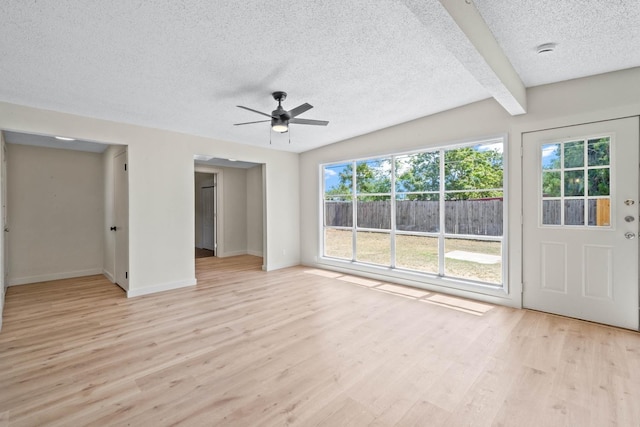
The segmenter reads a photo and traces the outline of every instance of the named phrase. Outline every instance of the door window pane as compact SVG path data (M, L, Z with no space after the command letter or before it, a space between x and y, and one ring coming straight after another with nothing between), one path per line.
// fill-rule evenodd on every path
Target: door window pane
M596 169L588 169L588 192L589 196L608 196L610 193L610 185L609 168L600 168Z
M432 237L400 234L396 236L396 266L402 268L436 274L438 273L438 237Z
M542 197L561 197L561 172L542 172Z
M486 241L467 239L445 239L445 275L497 284L502 283L502 263L501 242Z
M565 201L565 225L585 225L584 199L569 199Z
M353 234L351 230L342 230L327 228L325 230L324 251L324 255L329 257L342 258L352 260L352 238Z
M592 139L588 141L588 166L605 166L610 164L610 138L608 137L597 139Z
M591 226L608 227L611 225L610 212L610 199L606 198L601 198L597 199L589 199L588 204L589 208L588 219L588 225Z
M561 200L543 200L542 205L543 209L542 216L542 224L547 225L561 225Z
M560 169L560 144L547 144L542 146L542 169L546 170L551 169Z
M386 266L390 265L391 254L390 245L390 234L386 233L372 232L358 231L356 237L356 260L359 261Z
M568 171L564 172L564 194L566 197L577 196L584 196L584 170L579 170L577 171Z
M564 144L564 167L567 168L584 167L584 141L575 141L573 142L568 142Z

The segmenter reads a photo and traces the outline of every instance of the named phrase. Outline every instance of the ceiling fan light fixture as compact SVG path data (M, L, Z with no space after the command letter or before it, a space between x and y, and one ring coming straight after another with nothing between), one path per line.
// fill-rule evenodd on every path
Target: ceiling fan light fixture
M276 119L272 120L272 130L276 132L283 133L287 132L288 130L288 123L285 121L279 119Z

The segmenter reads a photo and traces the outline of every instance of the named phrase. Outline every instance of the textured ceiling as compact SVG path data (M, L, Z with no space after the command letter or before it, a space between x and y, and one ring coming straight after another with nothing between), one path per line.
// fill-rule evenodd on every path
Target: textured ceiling
M640 0L473 0L492 33L527 87L556 82L623 69L640 66ZM557 43L556 51L549 55L538 55L535 47L546 43Z
M170 130L275 149L300 152L493 96L509 111L509 87L471 49L482 50L468 31L463 32L449 19L444 6L463 4L473 8L470 0L379 0L372 2L351 2L342 0L258 1L116 0L105 2L75 0L2 0L0 10L0 101ZM640 65L638 0L580 1L536 1L475 0L480 14L498 43L526 86L557 81ZM292 125L290 134L270 134L268 123L235 127L234 123L260 120L264 117L235 107L240 104L269 113L276 105L270 94L278 89L289 93L283 107L290 109L307 101L315 107L299 117L330 121L327 127ZM551 56L536 56L534 46L549 41L558 43L558 51Z

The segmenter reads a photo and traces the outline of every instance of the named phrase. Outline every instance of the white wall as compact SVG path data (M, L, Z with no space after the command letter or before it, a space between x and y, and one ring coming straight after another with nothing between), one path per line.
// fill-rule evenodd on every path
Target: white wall
M129 287L130 295L140 294L195 284L195 266L193 253L195 217L194 206L194 154L208 155L223 158L235 158L266 165L266 240L265 269L270 270L300 264L299 205L299 182L291 177L298 177L298 154L290 153L126 124L4 103L0 103L0 129L48 135L64 135L87 140L128 145L129 176L130 278Z
M11 223L11 244L9 248L9 281L11 285L29 283L102 273L103 258L104 220L104 184L102 154L10 144L7 144L7 195L8 217Z
M246 221L247 237L247 253L257 256L263 256L263 188L262 184L263 178L263 174L262 165L258 165L246 170L246 197L247 217Z
M640 68L628 70L528 89L528 114L511 117L493 100L487 100L396 126L304 153L300 157L300 170L299 181L306 184L301 194L301 260L304 265L343 269L347 265L318 259L320 203L319 192L319 164L368 156L413 150L453 142L458 142L502 134L508 134L508 194L509 198L508 251L509 274L507 279L508 293L466 289L462 287L458 290L439 287L435 281L401 279L389 276L385 270L370 268L359 268L360 273L395 281L517 307L521 306L522 285L521 281L522 267L521 253L522 241L520 218L522 202L520 145L522 133L542 129L616 118L640 114Z
M224 253L218 255L222 257L238 255L247 253L247 214L246 173L245 169L235 168L222 168L224 172L223 196L218 198L219 203L218 208L224 210L224 229L220 231L219 235L224 239Z

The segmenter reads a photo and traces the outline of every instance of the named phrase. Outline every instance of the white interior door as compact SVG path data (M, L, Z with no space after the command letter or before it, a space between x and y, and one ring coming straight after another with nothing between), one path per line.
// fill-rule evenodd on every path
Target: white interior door
M523 307L631 329L639 329L638 274L639 121L636 117L524 134L523 143Z
M215 247L214 234L215 215L214 214L214 195L215 186L201 187L202 213L202 230L203 228L202 244L203 248L213 251Z
M115 275L116 283L125 290L128 290L129 282L129 276L128 272L129 266L128 249L129 237L128 216L128 193L127 160L127 153L123 152L114 157L114 203L115 225Z

